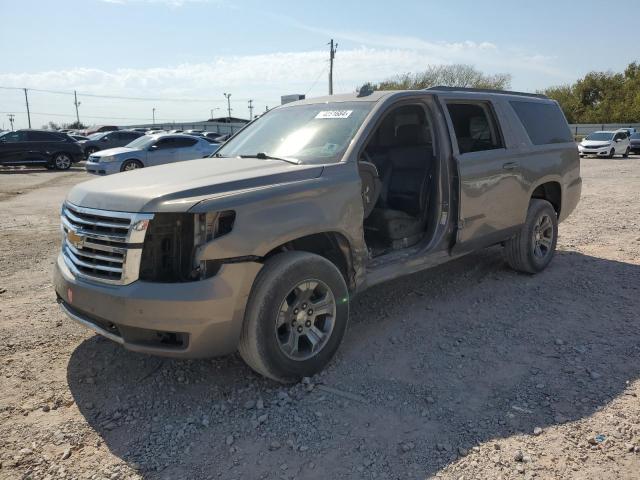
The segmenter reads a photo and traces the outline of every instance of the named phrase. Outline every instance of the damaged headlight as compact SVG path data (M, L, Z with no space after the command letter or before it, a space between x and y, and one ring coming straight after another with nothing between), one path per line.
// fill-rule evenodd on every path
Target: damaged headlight
M157 213L151 221L145 237L140 268L140 279L146 281L176 283L201 280L216 275L222 263L215 259L201 259L202 252L207 243L231 231L235 218L235 211L225 211L202 214L180 213Z

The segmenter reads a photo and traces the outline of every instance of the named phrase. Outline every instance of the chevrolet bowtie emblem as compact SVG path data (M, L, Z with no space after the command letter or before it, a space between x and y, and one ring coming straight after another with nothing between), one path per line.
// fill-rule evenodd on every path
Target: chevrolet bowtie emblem
M67 241L72 245L77 248L82 248L82 247L84 243L84 237L80 235L79 235L72 231L68 231L67 234Z

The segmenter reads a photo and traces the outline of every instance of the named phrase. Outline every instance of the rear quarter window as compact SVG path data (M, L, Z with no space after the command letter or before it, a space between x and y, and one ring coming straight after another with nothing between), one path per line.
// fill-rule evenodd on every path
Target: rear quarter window
M511 105L522 124L531 141L535 145L542 145L572 142L573 138L565 118L559 107L553 103L548 103L521 101L510 101Z

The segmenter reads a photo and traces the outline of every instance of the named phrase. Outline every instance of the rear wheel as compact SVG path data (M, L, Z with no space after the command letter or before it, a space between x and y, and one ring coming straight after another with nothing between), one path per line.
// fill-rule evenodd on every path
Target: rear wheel
M532 199L529 206L526 221L518 234L505 243L505 254L508 264L515 270L528 273L536 273L542 271L551 261L555 252L557 241L558 230L557 215L553 207L548 201L540 199Z
M143 164L140 161L131 159L133 160L128 160L123 163L120 169L121 172L134 170L136 169L143 168Z
M267 260L255 281L248 301L239 348L240 355L251 368L265 376L281 382L288 382L312 375L322 370L331 359L339 346L347 325L349 311L348 292L343 276L334 264L320 256L305 252L286 252L274 256Z
M72 163L72 159L70 155L66 153L56 153L53 158L53 164L57 170L67 170L71 167Z

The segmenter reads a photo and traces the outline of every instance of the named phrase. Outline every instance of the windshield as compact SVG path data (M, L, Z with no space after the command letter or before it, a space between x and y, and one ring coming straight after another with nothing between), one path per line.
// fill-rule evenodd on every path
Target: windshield
M599 141L608 141L612 140L613 136L613 133L607 132L596 132L589 135L584 139L586 140Z
M292 158L304 164L333 163L339 162L356 132L373 106L373 102L344 102L303 105L279 108L262 116L219 149L216 155L228 157L253 156L259 153L274 157Z
M109 132L98 132L100 133L95 133L88 136L87 138L90 140L98 140L107 134Z
M142 135L125 146L128 148L138 149L142 150L149 147L156 142L156 138L151 136Z

